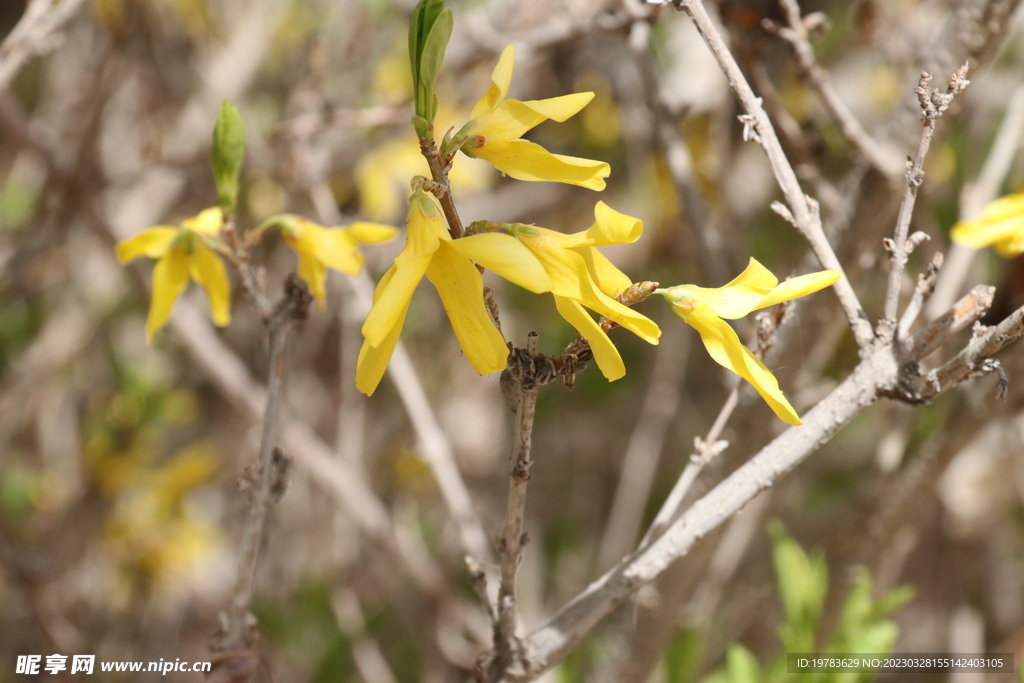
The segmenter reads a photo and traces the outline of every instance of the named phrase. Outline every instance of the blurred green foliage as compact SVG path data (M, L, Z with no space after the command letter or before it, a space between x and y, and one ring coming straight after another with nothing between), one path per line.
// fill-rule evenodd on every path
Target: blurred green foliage
M870 673L815 673L795 674L787 672L787 653L891 653L898 634L897 625L888 619L889 615L913 596L914 590L909 586L902 586L876 599L872 599L872 581L867 573L861 574L846 598L837 627L822 649L817 646L823 640L822 615L828 590L828 572L824 554L819 551L805 552L777 520L768 525L772 540L778 591L783 605L785 620L777 631L784 651L762 669L752 652L736 642L727 649L725 666L703 679L702 683L777 683L797 681L801 683L866 683L875 677ZM662 658L667 683L691 683L700 658L699 634L691 630L680 630Z

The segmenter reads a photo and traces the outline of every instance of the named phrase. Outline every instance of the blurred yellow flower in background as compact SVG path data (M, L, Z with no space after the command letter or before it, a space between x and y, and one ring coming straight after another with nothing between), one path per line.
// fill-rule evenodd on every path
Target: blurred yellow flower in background
M296 252L299 258L298 274L308 285L320 308L325 308L325 291L326 269L330 268L351 275L357 275L366 260L359 250L359 245L365 243L382 243L393 239L398 233L397 228L377 223L357 222L345 227L328 228L296 215L283 215L271 219L265 225L278 224L285 240Z
M752 257L747 268L734 280L723 287L710 289L691 285L684 285L656 290L670 302L673 312L697 330L708 352L717 363L738 374L751 383L780 419L792 425L801 425L800 419L779 388L777 379L759 359L742 344L733 328L722 319L738 319L753 311L807 295L834 284L841 276L840 271L822 271L793 278L780 284L775 276Z
M393 221L399 213L407 196L410 178L419 175L429 176L430 172L414 134L404 135L384 143L364 155L356 166L355 179L360 199L360 212L375 221ZM486 189L492 185L495 176L493 170L487 163L462 158L459 163L453 164L448 176L452 192L459 197L466 197ZM450 124L464 117L461 113L442 105L439 109L436 121L438 131L445 131L450 128Z
M990 203L978 218L959 222L952 227L951 236L954 242L975 249L979 249L992 245L999 254L1008 258L1024 253L1024 192L1005 196Z
M230 323L230 287L224 264L215 252L217 238L223 222L221 209L214 207L205 210L181 223L179 227L157 226L116 244L117 259L123 264L142 256L158 259L153 272L152 294L146 329L147 341L151 342L155 334L169 319L175 302L184 290L190 278L202 286L208 297L214 322L220 327Z
M614 299L634 283L598 251L595 247L636 242L642 233L643 225L640 220L616 211L599 201L595 207L595 222L589 229L573 234L566 234L535 226L513 225L508 227L511 234L493 232L471 236L456 241L457 249L474 261L504 277L537 293L552 292L559 314L588 340L601 373L611 382L625 375L625 366L618 351L604 330L583 308L588 308L633 332L649 343L657 344L661 333L656 323ZM511 264L509 255L517 244L524 246L533 259L520 256ZM531 263L534 259L541 270Z
M470 131L470 140L478 139L478 144L472 146L468 143L461 149L468 155L486 160L503 173L520 180L562 182L601 191L605 188L605 179L610 173L610 165L604 162L550 153L540 145L520 138L523 134L547 119L563 122L583 109L594 97L593 92L579 93L541 100L521 101L506 98L513 71L514 49L510 44L502 53L492 75L492 84L472 109L470 120L476 123Z

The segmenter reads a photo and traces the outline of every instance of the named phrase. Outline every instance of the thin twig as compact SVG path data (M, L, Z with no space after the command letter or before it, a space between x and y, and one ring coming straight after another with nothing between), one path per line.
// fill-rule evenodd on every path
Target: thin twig
M711 50L747 113L741 119L747 127L746 134L754 139L764 148L776 179L786 199L793 218L792 223L807 241L824 268L843 272L843 268L824 234L816 202L804 194L794 171L784 152L770 120L760 101L753 91L708 14L701 0L678 0L677 5L688 14L699 32ZM866 315L845 273L833 287L847 316L856 341L863 351L870 343L874 335Z
M917 285L910 301L901 317L897 330L897 339L904 339L909 333L910 329L920 314L924 305L933 293L944 261L942 252L936 252L923 273L919 274Z
M776 34L790 45L805 79L817 93L828 112L839 124L845 136L867 161L885 176L891 178L897 178L904 167L903 161L895 152L879 143L868 133L839 96L832 84L827 71L817 61L814 50L810 42L810 29L825 20L822 14L816 12L802 18L798 0L779 0L789 26L779 26L766 18L763 23L766 29Z
M266 322L269 340L269 357L267 399L263 421L260 447L254 473L256 481L252 488L249 509L242 535L238 576L231 598L222 639L219 645L221 651L251 648L254 644L250 631L253 621L249 612L258 561L271 506L282 494L287 460L277 446L277 431L283 395L283 386L287 341L293 321L305 318L312 296L303 281L293 275L285 282L285 294Z
M421 152L427 162L431 172L433 183L425 187L436 197L442 208L449 226L449 233L453 239L461 238L465 233L452 196L448 175L452 162L451 158L446 159L442 158L440 151L432 138L419 139Z
M498 541L501 575L497 605L497 619L494 624L494 657L487 666L489 680L496 681L519 667L521 655L520 644L515 632L517 615L516 576L528 538L525 532L525 513L527 486L530 478L532 435L537 396L540 387L554 378L554 369L551 360L537 354L538 334L530 332L525 349L515 349L509 358L508 369L503 372L502 382L514 381L518 395L512 447L509 459L509 489L504 526Z
M31 0L18 23L0 46L0 92L6 90L10 82L30 58L44 54L57 47L60 41L57 34L84 4L86 0Z
M704 467L725 450L728 446L728 442L719 439L726 423L738 405L739 382L738 379L710 429L704 439L694 438L694 451L690 456L686 465L640 543L638 547L643 548L664 531L675 517L692 485Z
M929 89L932 76L922 70L916 91L921 106L923 121L923 128L916 156L907 169L905 191L896 224L894 238L885 242L887 248L891 253L891 263L886 296L883 322L892 326L892 332L896 331L895 324L904 269L915 242L908 240L908 232L919 188L924 178L923 167L938 120L958 93L962 92L970 82L966 78L968 66L964 65L955 71L944 92Z
M1017 310L996 326L988 328L978 328L977 333L970 343L952 359L940 367L933 370L920 380L922 387L917 393L921 400L929 400L951 387L973 377L985 374L996 374L999 379L998 396L1002 397L1006 393L1007 378L999 362L991 357L1024 334L1024 307Z
M719 439L728 421L738 405L741 383L739 377L734 377L732 390L704 439L694 438L694 451L690 456L688 462L640 543L638 547L643 548L666 529L679 513L686 496L700 472L729 446L728 442ZM776 342L776 332L789 315L793 304L788 302L758 314L758 323L755 333L755 357L763 359Z
M910 362L917 362L927 357L952 336L972 325L982 317L991 305L994 297L995 287L982 285L978 285L967 295L960 300L946 313L930 322L905 340L901 340L897 350L897 356Z

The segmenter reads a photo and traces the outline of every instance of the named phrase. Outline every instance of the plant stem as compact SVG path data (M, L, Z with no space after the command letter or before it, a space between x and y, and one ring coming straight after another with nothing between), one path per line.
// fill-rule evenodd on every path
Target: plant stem
M504 526L498 541L501 575L497 605L497 618L494 624L494 657L489 666L489 680L499 680L515 665L520 653L520 644L515 632L517 612L516 576L528 538L524 530L527 486L530 478L532 435L537 396L542 382L537 382L537 350L538 336L534 331L528 337L526 350L517 349L509 360L509 372L516 384L518 395L513 441L509 459L509 489Z
M304 283L292 274L285 283L285 294L266 321L269 340L269 359L267 401L264 413L260 448L254 471L255 482L252 488L249 509L242 535L238 574L231 598L221 642L220 649L226 651L248 648L254 644L252 630L254 622L249 612L259 557L270 509L283 492L285 474L288 460L276 446L278 422L282 404L285 362L287 343L293 320L304 317L312 298Z

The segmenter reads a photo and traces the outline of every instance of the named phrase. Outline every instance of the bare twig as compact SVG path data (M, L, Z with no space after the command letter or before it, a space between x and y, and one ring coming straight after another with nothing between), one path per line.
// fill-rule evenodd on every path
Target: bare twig
M61 41L58 33L83 5L86 0L31 0L18 23L0 46L0 92L5 90L13 78L30 58L44 54L57 47Z
M927 324L907 339L900 342L897 352L899 358L915 362L927 357L952 336L972 325L982 317L992 304L996 288L979 284L966 296L961 299L946 313Z
M737 405L741 386L740 380L737 376L733 380L733 387L727 399L705 437L694 439L694 452L690 455L688 463L645 534L638 547L642 548L650 544L652 540L662 533L677 516L692 485L704 467L728 447L728 441L718 440ZM792 303L786 303L773 309L758 314L758 325L755 333L756 343L755 356L763 359L776 342L776 331L788 316Z
M969 83L965 76L969 67L965 64L955 71L944 92L937 90L928 91L932 76L922 70L916 91L920 103L923 121L923 129L916 156L907 169L905 193L900 209L893 239L885 242L887 248L891 253L891 265L885 303L883 323L892 326L891 332L895 333L900 291L905 265L914 245L908 238L908 232L918 191L924 177L923 167L938 120L951 103L954 97L965 89Z
M998 395L1005 395L1007 379L998 361L991 357L1024 334L1024 307L1017 310L996 326L989 328L979 328L975 336L969 344L951 360L928 373L921 381L922 386L917 395L924 400L931 399L951 387L973 377L985 374L996 374L999 379Z
M802 17L798 0L779 0L789 26L779 26L770 20L764 20L765 28L776 34L790 45L805 79L818 94L825 107L840 126L845 136L867 161L885 176L891 178L897 178L904 167L903 161L893 150L874 139L864 128L836 92L826 70L818 64L810 39L810 29L825 21L823 15L815 13Z
M725 425L738 405L739 385L738 379L711 428L704 439L694 438L694 451L690 456L688 462L641 541L638 547L642 548L647 546L665 530L678 513L687 494L703 468L728 447L728 441L718 440Z
M419 139L422 156L426 159L432 175L432 184L424 186L438 199L447 220L451 237L456 240L464 235L464 229L451 194L451 190L448 175L452 162L451 158L443 158L433 138Z
M305 319L312 296L303 281L292 274L285 283L285 294L266 321L269 341L268 383L266 407L264 412L260 448L254 471L255 483L252 487L248 515L243 529L238 574L219 647L221 651L251 648L254 644L250 631L253 620L249 612L260 551L271 506L283 494L284 478L287 460L277 446L277 431L283 395L284 370L288 336L294 320Z
M933 293L943 264L944 258L942 252L936 252L923 273L919 274L917 285L910 301L900 319L897 331L897 339L905 338L920 314L925 303Z
M504 526L498 541L501 575L497 606L497 619L494 624L494 658L480 669L486 670L490 680L497 681L520 668L522 655L519 640L515 633L517 609L515 580L528 538L524 530L527 485L530 477L532 434L537 396L540 387L555 378L554 366L551 360L537 354L538 335L531 331L525 349L514 349L509 358L508 367L502 374L502 384L514 383L517 392L515 425L509 463L509 489Z
M754 93L717 29L712 22L701 0L677 0L677 5L690 16L699 32L711 50L747 113L740 119L747 125L747 134L763 147L778 183L786 199L793 217L792 223L808 242L823 267L843 272L843 268L824 234L816 203L803 193L797 177L782 148L771 122L758 97ZM845 273L833 287L847 316L857 343L863 349L869 345L873 337L871 326Z

